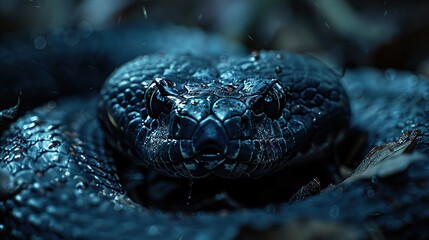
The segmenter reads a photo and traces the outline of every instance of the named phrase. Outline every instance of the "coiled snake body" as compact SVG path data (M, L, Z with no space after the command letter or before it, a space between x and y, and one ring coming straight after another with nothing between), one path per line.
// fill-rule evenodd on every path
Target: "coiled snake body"
M147 210L127 197L116 172L115 163L131 160L136 166L151 169L168 176L190 178L222 177L227 178L253 178L274 173L298 162L309 168L318 164L299 157L330 141L331 137L346 129L350 119L349 94L353 115L352 126L368 133L368 147L395 139L403 130L418 129L424 134L418 137L416 150L424 153L428 151L428 108L426 102L429 92L429 82L410 74L391 72L387 77L371 70L352 73L343 78L341 87L339 75L313 58L282 52L263 52L247 55L234 52L223 55L181 53L148 55L135 59L116 70L106 82L99 97L75 97L40 107L17 120L2 134L0 158L2 188L0 194L0 233L11 238L60 238L64 237L87 238L93 237L116 238L148 237L172 239L202 238L221 239L233 237L245 223L267 224L286 221L291 218L310 216L359 223L370 218L387 234L391 233L383 217L395 213L395 206L377 209L385 213L377 216L367 211L350 214L345 210L353 197L362 190L351 185L291 206L285 205L274 215L258 209L245 212L237 211L224 216L214 213L186 216ZM331 208L333 202L342 214L332 215ZM354 203L357 208L369 203L363 199ZM123 153L119 158L114 154L112 148ZM334 191L344 191L344 195L337 195ZM412 106L405 109L404 102Z

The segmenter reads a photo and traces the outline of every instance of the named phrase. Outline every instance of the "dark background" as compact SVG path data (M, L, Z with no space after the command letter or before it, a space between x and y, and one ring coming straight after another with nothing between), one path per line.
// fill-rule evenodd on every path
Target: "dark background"
M0 32L3 36L16 31L24 32L32 37L36 48L43 48L43 36L50 31L65 31L71 45L79 43L79 36L74 35L69 29L84 28L92 31L136 21L163 23L171 23L202 28L208 31L220 33L229 39L243 43L251 49L282 49L315 55L341 67L352 67L368 65L384 69L389 67L410 70L429 76L429 3L423 0L417 1L408 1L392 0L388 1L356 0L345 1L341 0L323 0L288 1L272 0L265 1L253 0L233 0L179 1L157 0L148 1L136 0L82 0L78 1L66 0L1 0L0 5Z

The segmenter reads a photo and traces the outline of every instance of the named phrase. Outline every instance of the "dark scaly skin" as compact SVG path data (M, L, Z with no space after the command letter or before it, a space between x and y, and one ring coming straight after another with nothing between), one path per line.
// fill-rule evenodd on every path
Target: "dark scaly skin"
M414 75L409 72L403 72L390 69L383 73L370 69L363 68L358 71L353 72L342 79L343 85L348 93L350 99L353 116L352 121L352 126L368 134L367 150L373 146L381 145L383 143L393 141L399 137L398 133L406 130L419 129L421 133L417 140L417 144L416 149L420 152L427 154L429 150L429 133L427 130L429 126L429 80L425 78Z
M123 194L113 171L109 152L102 144L102 134L95 116L95 101L73 99L53 106L49 106L30 113L19 120L2 136L1 167L0 176L2 180L0 211L0 221L3 236L21 238L39 237L44 238L92 238L97 237L115 239L119 238L194 239L230 239L238 233L239 227L249 223L263 226L275 222L286 222L295 218L306 217L342 221L352 224L375 224L388 237L422 237L421 233L424 229L423 220L428 219L427 211L420 211L427 206L428 192L423 183L428 181L426 158L410 167L404 176L398 179L399 183L387 178L380 178L376 181L370 180L357 181L338 188L334 188L323 194L299 203L282 207L277 214L270 214L263 210L239 211L223 216L216 214L203 214L187 217L148 212L132 202ZM352 122L358 127L371 133L370 144L382 141L390 137L398 136L402 130L413 126L396 124L397 118L387 118L387 122L375 121L380 115L374 111L367 112L365 106L381 104L381 108L388 112L395 110L395 116L406 116L411 118L424 134L418 141L417 149L422 152L427 152L427 127L426 122L428 115L425 98L428 84L425 79L417 79L421 90L413 91L419 100L411 103L416 112L406 107L388 104L395 100L397 92L391 96L388 91L377 94L369 94L355 95L351 93L363 88L349 86L347 82L354 78L346 76L344 82L350 93L354 116L367 116L363 119L353 118ZM396 79L399 86L406 85L412 89L416 86L406 82L405 75ZM379 75L370 89L382 89L387 84L377 85ZM359 73L362 79L370 79L369 74ZM413 218L414 227L406 227L410 222ZM395 204L390 201L391 197L396 199ZM368 194L369 186L372 191L372 195ZM406 229L399 233L397 229Z
M137 164L170 176L192 178L200 178L212 175L230 178L263 176L282 169L289 164L298 152L305 152L313 145L325 143L329 135L334 135L348 124L349 112L347 97L339 84L339 76L334 72L313 58L280 52L261 52L260 54L241 57L206 58L189 55L162 55L146 56L132 61L116 71L103 87L99 107L99 116L108 133L111 145L119 147L122 152L128 152ZM153 88L160 89L162 101L151 99L154 95L144 96L151 83ZM159 116L151 116L148 112L151 103L163 111ZM263 104L264 98L269 98L270 102ZM265 113L264 109L278 114ZM336 124L330 124L335 118Z

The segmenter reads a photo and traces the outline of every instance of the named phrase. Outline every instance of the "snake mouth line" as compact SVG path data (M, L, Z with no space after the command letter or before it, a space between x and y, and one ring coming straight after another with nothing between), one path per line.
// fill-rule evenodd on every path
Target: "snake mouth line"
M202 148L197 151L196 150L195 158L199 160L206 161L218 161L226 157L225 154L227 151L227 149L219 146L215 144L207 144L202 147Z
M219 153L202 153L195 155L195 159L198 161L208 162L219 161L226 158L225 156Z
M268 163L287 157L289 150L287 146L287 141L281 137L277 137L273 138L244 140L230 140L222 146L207 144L203 148L197 149L193 146L192 140L188 139L164 139L161 144L157 147L158 150L153 149L153 155L158 161L166 163L175 163L183 161L192 162L199 165L210 163L218 163L220 164L225 161L230 162L239 162L246 164Z

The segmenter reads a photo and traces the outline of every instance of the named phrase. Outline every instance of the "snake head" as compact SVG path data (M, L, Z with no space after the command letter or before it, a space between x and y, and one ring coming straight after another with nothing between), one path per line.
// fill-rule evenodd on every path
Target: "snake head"
M170 176L193 178L216 176L228 178L249 177L257 177L272 173L289 165L297 154L312 145L313 141L323 139L334 130L347 124L349 111L347 99L338 81L338 76L328 68L314 59L284 53L268 52L262 52L260 56L242 57L204 58L186 54L172 55L152 55L139 58L118 69L105 84L99 104L99 115L103 126L107 131L107 138L112 146L125 153L137 164ZM334 118L337 124L332 124Z

